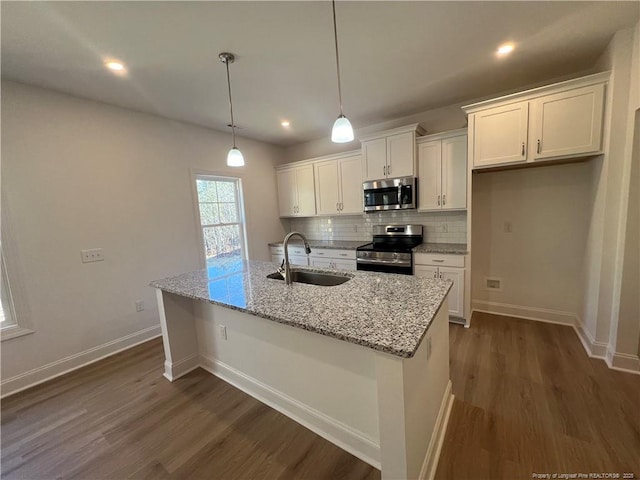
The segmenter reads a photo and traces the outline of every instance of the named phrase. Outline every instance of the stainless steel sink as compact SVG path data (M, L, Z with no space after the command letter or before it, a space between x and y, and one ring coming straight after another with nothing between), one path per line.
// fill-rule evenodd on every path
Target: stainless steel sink
M334 286L342 284L350 280L351 277L343 275L338 275L318 272L314 272L299 270L291 270L290 275L293 282L303 283L321 286ZM267 278L280 280L284 280L283 276L278 272L267 275Z

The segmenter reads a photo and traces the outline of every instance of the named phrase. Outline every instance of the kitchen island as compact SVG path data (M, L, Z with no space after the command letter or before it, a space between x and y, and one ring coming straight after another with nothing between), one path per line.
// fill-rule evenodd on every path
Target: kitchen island
M271 262L227 260L219 262L206 269L156 281L151 284L157 291L165 354L165 377L173 381L197 367L201 367L276 409L382 471L383 478L413 478L433 476L452 400L448 361L447 295L451 282L416 277L363 272L342 272L351 278L344 284L329 287L296 283L288 286L281 280L266 278L277 269Z

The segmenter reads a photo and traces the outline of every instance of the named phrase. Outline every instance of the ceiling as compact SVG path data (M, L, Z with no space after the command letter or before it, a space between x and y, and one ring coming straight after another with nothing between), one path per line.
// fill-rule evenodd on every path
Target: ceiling
M236 54L236 62L230 66L235 115L240 135L280 145L289 145L328 136L338 108L331 8L329 1L249 2L1 2L2 77L228 132L229 117L225 67L217 58L223 50ZM340 1L336 4L344 111L357 128L489 95L592 68L615 31L634 25L640 16L640 2L460 2ZM110 57L124 61L128 70L127 76L117 76L103 68L104 59ZM514 41L517 49L507 58L498 59L494 53L499 43ZM292 123L288 131L279 124L285 118Z

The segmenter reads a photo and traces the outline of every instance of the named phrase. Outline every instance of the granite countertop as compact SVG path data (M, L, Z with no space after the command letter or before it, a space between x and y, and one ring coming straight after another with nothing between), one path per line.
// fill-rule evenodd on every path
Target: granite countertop
M352 278L342 285L327 287L298 283L288 286L282 280L268 279L267 275L277 271L273 263L255 261L223 260L205 269L151 282L150 286L172 293L212 303L384 352L406 358L413 356L452 285L450 281L401 275L359 271L353 272L338 272ZM295 266L297 270L328 271L320 269Z
M355 250L360 246L370 243L372 241L359 241L337 240L307 240L311 248L342 249ZM298 237L294 237L289 243L289 245L301 246L304 243ZM283 241L269 243L269 246L283 246Z
M413 253L425 253L448 254L459 254L463 255L468 253L466 244L435 243L422 243L413 249Z

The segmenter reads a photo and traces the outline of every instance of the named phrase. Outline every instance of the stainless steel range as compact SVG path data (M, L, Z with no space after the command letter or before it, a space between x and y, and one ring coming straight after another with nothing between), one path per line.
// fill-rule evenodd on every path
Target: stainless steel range
M373 229L373 242L357 248L356 257L358 270L363 270L390 273L413 274L413 256L412 249L423 242L423 225L375 225Z

